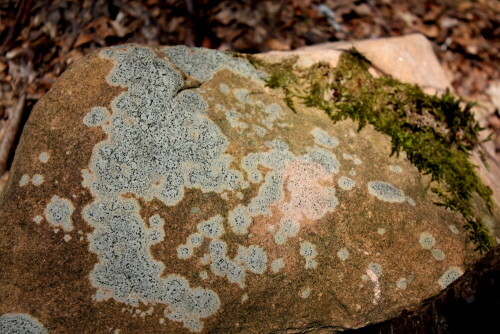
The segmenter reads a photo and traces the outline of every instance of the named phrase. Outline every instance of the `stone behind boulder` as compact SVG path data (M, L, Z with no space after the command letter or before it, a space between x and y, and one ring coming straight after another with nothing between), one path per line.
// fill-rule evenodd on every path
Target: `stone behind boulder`
M414 307L456 280L478 256L467 239L461 215L432 204L436 199L429 189L430 178L419 173L404 156L390 156L391 140L368 126L358 133L356 124L348 120L334 124L323 111L300 106L296 113L288 108L280 93L265 86L263 73L257 71L245 60L214 51L181 47L149 47L130 45L92 52L67 70L35 108L27 124L16 153L10 177L0 198L0 297L0 328L5 331L39 333L265 333L292 330L357 328L396 316L402 309Z

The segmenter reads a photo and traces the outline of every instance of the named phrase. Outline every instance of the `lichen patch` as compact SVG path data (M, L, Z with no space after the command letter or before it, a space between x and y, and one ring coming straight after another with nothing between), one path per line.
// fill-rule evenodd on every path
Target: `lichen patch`
M346 261L349 257L350 256L349 251L345 248L341 248L337 253L338 258L342 261Z
M305 299L310 297L312 290L310 287L306 287L302 289L299 294L302 299Z
M42 152L40 153L38 158L41 163L47 163L49 161L50 155L46 152Z
M422 248L429 250L433 248L436 244L436 241L434 237L428 232L422 232L419 237L419 242Z
M32 184L36 186L40 186L44 181L44 179L43 175L39 174L35 174L31 179Z
M10 333L14 334L18 333L29 334L48 334L48 332L40 322L35 318L28 314L20 313L7 313L0 316L0 333L4 333L6 334Z
M316 143L323 146L327 148L333 148L337 147L339 143L337 139L336 138L329 135L326 131L316 127L311 132L314 138L315 142Z
M308 269L314 269L316 268L318 264L316 260L315 259L318 253L317 250L316 246L308 241L303 241L302 243L301 241L299 253L305 260L305 268Z
M403 171L403 170L400 166L394 165L389 165L388 167L390 171L394 172L395 173L401 174Z
M339 178L338 183L339 187L344 190L350 190L355 186L356 182L348 177L343 176Z
M405 201L406 199L404 192L390 184L382 181L372 181L368 183L368 192L375 197L380 200L392 203L400 203Z
M452 283L461 276L463 275L463 272L461 268L456 266L450 266L439 279L438 283L443 289L447 287L448 285Z
M29 175L25 174L23 175L22 175L19 181L19 186L21 187L25 186L29 183L30 179Z
M54 195L46 206L44 213L46 219L48 223L57 228L61 228L68 233L74 229L72 219L72 214L75 209L71 201L67 199L61 198L56 195Z

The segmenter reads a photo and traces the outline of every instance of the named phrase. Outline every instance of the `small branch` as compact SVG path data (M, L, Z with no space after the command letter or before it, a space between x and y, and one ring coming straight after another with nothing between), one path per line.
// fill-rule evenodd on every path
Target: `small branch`
M4 133L3 138L0 138L0 176L3 175L6 169L8 161L14 145L15 140L19 130L20 125L25 104L26 97L23 92L19 99L16 107L12 109L12 113L9 115L9 119L5 125L6 129Z

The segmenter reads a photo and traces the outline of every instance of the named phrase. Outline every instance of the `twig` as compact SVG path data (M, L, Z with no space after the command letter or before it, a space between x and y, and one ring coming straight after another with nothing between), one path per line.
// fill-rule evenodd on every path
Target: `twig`
M0 143L0 177L5 172L10 155L14 145L14 142L18 133L20 124L22 117L23 112L26 98L24 92L19 99L16 107L12 109L11 108L12 112L9 116L8 121L6 124L6 129Z
M21 30L31 11L32 5L32 0L22 0L19 4L18 11L14 23L10 27L6 37L0 48L0 53L3 53L8 46L8 45L12 40L16 32Z

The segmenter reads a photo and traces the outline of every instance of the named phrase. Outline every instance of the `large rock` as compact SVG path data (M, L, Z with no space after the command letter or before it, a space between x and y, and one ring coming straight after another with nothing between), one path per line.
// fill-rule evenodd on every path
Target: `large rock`
M0 268L0 326L2 330L63 333L190 333L260 333L324 328L337 329L361 327L366 324L385 320L437 293L453 281L478 257L462 228L464 218L432 203L436 198L429 190L430 177L420 175L404 156L391 156L391 139L368 126L360 132L351 120L334 124L323 111L300 106L296 114L289 109L278 92L265 87L261 74L245 61L214 51L181 47L147 47L132 45L93 52L66 71L34 109L18 148L10 177L0 200Z

